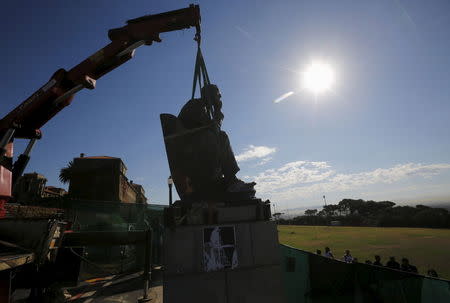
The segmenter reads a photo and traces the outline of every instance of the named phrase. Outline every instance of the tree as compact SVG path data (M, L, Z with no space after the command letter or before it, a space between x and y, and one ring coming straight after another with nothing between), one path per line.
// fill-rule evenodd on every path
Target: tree
M318 213L318 215L326 217L330 217L337 216L337 215L340 210L338 205L331 204L327 204L329 205L324 206L322 210Z
M420 210L424 210L429 209L431 208L428 206L423 205L419 204L420 205L416 205L416 208Z
M318 212L317 209L309 209L305 211L305 215L310 216L315 216L317 213Z
M425 208L417 213L412 217L413 222L415 226L425 227L440 228L445 228L447 221L447 213L438 208L431 208L427 207L429 208Z
M74 167L73 165L73 161L70 161L66 167L62 168L61 169L59 175L59 180L64 184L69 183L73 176Z
M338 203L339 208L341 212L345 212L349 214L352 214L356 212L360 213L364 212L363 208L365 201L360 199L359 200L349 199L344 199Z

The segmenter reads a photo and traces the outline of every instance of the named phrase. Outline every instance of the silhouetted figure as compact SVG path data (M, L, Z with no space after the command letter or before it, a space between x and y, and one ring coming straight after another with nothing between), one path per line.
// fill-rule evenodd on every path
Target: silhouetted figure
M192 134L198 134L194 137L195 142L191 140L186 146L179 147L191 151L195 155L187 165L191 166L190 170L189 181L194 191L204 190L206 188L214 188L218 183L226 192L235 193L241 193L246 192L254 194L254 182L246 183L236 177L237 172L240 170L231 147L229 139L226 133L220 129L224 116L221 111L222 105L221 96L217 86L210 84L202 88L202 98L198 99L192 99L185 104L179 113L178 118L186 129L191 130Z
M428 276L438 278L438 276L437 272L433 269L429 269L427 272L427 274Z
M389 268L398 270L400 269L400 265L397 261L396 263L395 257L391 256L389 261L386 263L386 267L390 267Z
M316 254L321 256L322 254L321 250L317 249L316 252Z
M365 263L365 264L369 265L373 265L371 261L370 260L366 260Z
M352 263L353 261L353 257L351 255L349 250L345 250L345 253L342 259L344 262L348 263Z
M413 265L410 264L408 259L406 258L402 258L401 270L407 272L417 273L417 267Z
M374 260L373 265L378 266L383 266L381 262L381 259L379 255L375 255L375 262Z
M325 257L327 257L333 259L334 259L334 256L331 251L329 247L325 247Z

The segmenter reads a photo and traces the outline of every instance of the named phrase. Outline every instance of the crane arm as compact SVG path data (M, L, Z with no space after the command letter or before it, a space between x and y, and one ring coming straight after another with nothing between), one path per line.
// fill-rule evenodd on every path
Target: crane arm
M97 80L104 75L132 58L136 48L142 45L151 45L154 41L161 42L158 34L192 27L196 27L198 36L200 31L200 11L198 5L191 5L186 8L158 14L145 16L127 21L127 25L122 27L109 30L108 35L111 42L107 45L68 71L61 69L55 72L49 81L3 118L0 122L0 137L10 129L14 129L14 138L40 138L41 134L39 129L62 109L70 104L75 93L85 88L94 89Z
M198 5L191 5L186 8L158 14L145 16L127 21L125 26L109 30L108 35L110 43L68 71L60 69L53 74L49 81L4 117L0 121L0 219L4 214L3 204L10 199L14 183L24 170L29 159L29 155L36 140L41 138L40 128L65 107L71 103L75 93L85 88L94 89L97 80L104 75L132 58L137 47L162 41L158 34L193 27L197 28L196 40L200 42L200 10ZM31 139L25 151L14 164L12 161L13 153L13 138Z

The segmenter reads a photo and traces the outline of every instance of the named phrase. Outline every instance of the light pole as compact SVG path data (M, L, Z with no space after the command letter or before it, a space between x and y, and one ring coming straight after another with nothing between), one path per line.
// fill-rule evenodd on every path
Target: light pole
M172 192L173 180L171 176L170 175L168 179L169 195L169 205L172 205Z

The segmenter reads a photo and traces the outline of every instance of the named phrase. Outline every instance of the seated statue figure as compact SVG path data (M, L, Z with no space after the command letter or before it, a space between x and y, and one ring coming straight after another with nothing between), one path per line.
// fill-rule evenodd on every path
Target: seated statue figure
M236 173L240 170L231 147L229 139L226 133L220 129L224 116L221 110L222 105L221 96L217 86L210 84L202 87L202 97L198 99L191 99L182 108L177 118L171 117L177 127L172 127L172 131L167 131L164 120L164 115L161 116L169 163L177 190L181 198L203 198L215 200L228 197L253 198L255 193L254 187L256 183L246 183L236 177Z

